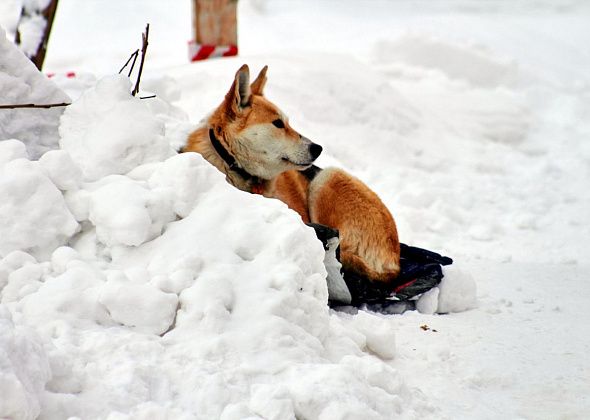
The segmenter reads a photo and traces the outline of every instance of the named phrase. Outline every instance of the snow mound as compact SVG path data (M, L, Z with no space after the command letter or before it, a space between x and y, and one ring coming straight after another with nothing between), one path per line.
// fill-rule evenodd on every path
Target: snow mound
M32 62L11 42L7 39L5 31L0 27L0 88L2 105L68 103L70 98L39 72ZM59 118L63 111L62 107L47 109L8 109L0 111L0 140L17 139L26 144L28 152L32 159L36 159L49 150L57 147Z
M76 163L80 166L85 180L93 181L110 174L123 174L144 163L159 161L175 153L164 139L164 126L151 112L147 103L130 95L131 81L123 75L104 78L93 88L87 91L63 113L60 128L60 145L62 149L68 151Z
M388 323L366 313L354 320L344 321L328 309L324 251L313 230L302 223L298 215L278 201L244 193L231 187L220 173L196 153L172 154L168 143L175 140L174 108L149 105L130 96L128 80L117 77L104 79L81 96L62 117L60 129L62 150L47 152L37 163L27 160L23 144L16 141L4 141L3 194L11 204L3 207L0 271L0 298L19 322L35 330L45 345L52 374L37 378L35 389L45 390L43 398L29 406L32 419L40 411L49 418L226 418L341 418L362 416L377 419L404 412L404 406L411 398L397 372L383 362L396 356L395 335ZM38 375L24 370L22 382ZM28 391L21 400L37 394Z

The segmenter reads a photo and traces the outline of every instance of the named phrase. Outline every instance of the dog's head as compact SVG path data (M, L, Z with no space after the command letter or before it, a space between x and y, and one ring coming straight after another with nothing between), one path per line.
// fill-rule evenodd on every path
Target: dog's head
M265 179L271 179L283 172L292 169L303 170L309 167L321 153L322 148L297 132L290 126L287 118L277 107L262 95L266 80L267 65L263 68L254 82L250 85L249 68L244 64L236 73L234 81L223 102L212 115L209 122L219 139L242 168L253 175Z

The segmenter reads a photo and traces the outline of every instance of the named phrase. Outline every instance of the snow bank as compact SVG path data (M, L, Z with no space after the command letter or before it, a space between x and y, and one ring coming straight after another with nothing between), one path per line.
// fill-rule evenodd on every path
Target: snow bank
M39 72L32 62L10 41L6 37L4 30L0 26L0 81L0 104L4 105L27 104L44 104L70 102L70 98ZM37 160L44 152L57 147L59 118L64 108L52 108L50 109L20 109L12 110L8 109L0 111L0 140L17 139L25 143L30 157Z
M238 191L225 182L224 177L197 154L173 154L168 142L175 140L174 110L130 97L129 83L119 76L103 79L63 113L60 128L62 150L49 151L37 162L28 161L23 143L14 140L3 142L2 194L11 200L3 206L0 272L0 300L20 323L36 331L44 347L38 351L39 367L21 372L20 383L34 383L12 399L12 406L0 407L0 417L19 416L24 406L31 410L21 415L33 418L40 412L47 418L167 418L340 418L360 416L377 419L401 412L412 396L393 369L383 361L396 357L394 331L375 315L363 314L354 319L342 319L328 311L323 248L312 230L282 203ZM17 367L3 367L1 371L9 376Z

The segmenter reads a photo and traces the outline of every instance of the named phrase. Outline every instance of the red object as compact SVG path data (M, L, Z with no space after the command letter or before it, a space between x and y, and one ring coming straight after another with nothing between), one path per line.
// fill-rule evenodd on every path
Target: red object
M209 58L222 57L234 56L238 54L238 47L235 45L222 46L218 46L206 44L199 44L194 41L189 41L188 45L189 53L189 61L197 61L204 60Z
M238 53L238 49L236 45L230 45L228 51L227 51L222 55L225 57L232 56L236 56Z
M74 78L76 77L76 73L73 71L68 71L70 72L66 72L65 75L68 78ZM48 78L52 78L56 76L57 74L54 72L50 72L46 74Z
M394 293L396 293L405 288L413 284L418 279L413 279L403 284L398 286L394 289Z
M251 190L252 193L256 194L263 195L264 191L264 185L262 184L253 184Z

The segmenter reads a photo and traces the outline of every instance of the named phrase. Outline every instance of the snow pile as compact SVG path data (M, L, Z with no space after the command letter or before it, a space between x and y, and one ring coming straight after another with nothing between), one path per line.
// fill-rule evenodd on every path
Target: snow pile
M63 195L48 175L41 164L37 162L32 162L27 159L24 144L14 139L0 142L0 196L3 202L0 208L0 257L5 257L13 251L25 251L37 257L47 258L52 249L66 242L78 230L78 224L66 205ZM69 175L66 171L62 175ZM67 170L67 166L62 169Z
M33 420L37 418L41 412L41 406L40 399L45 387L51 376L49 364L40 339L28 328L15 326L9 311L4 305L0 305L0 396L0 416L4 418Z
M27 160L23 144L13 140L0 143L3 149L2 194L11 200L3 207L0 264L0 302L11 312L16 324L30 327L40 336L2 340L0 350L9 353L42 341L27 354L39 361L20 371L17 359L1 367L0 389L14 389L9 406L0 406L0 417L34 418L40 412L47 418L150 418L154 416L177 418L325 418L362 417L378 419L401 413L421 412L410 403L420 395L407 389L396 371L385 362L396 356L394 329L387 321L367 313L345 319L329 313L323 248L312 230L280 202L241 192L228 185L221 174L197 154L172 154L167 133L175 133L168 114L168 132L163 125L166 106L149 105L129 95L129 83L117 75L102 80L65 111L60 128L62 149L46 152L37 163ZM10 332L16 328L6 320Z
M0 28L0 92L0 105L69 103L70 98L38 71L31 61L13 44L6 37L4 30ZM30 157L37 160L44 152L57 147L59 118L64 108L52 108L50 109L32 109L16 110L6 109L0 110L0 140L17 139L25 143Z

